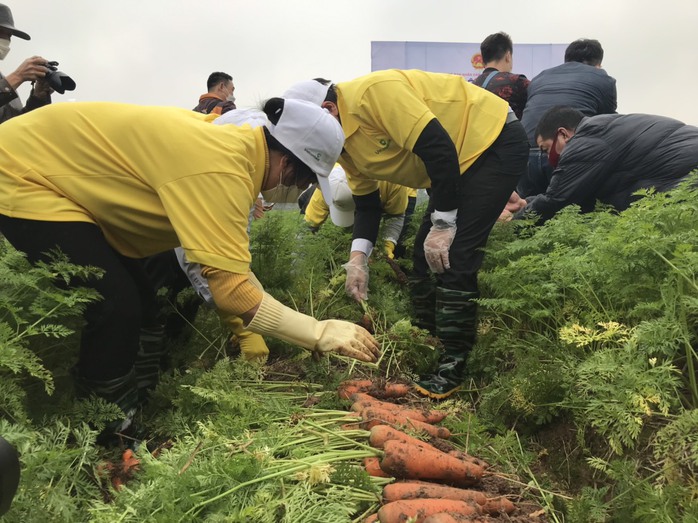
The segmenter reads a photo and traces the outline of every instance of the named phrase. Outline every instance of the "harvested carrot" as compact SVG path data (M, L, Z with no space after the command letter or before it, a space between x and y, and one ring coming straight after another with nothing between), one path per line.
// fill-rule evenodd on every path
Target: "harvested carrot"
M338 387L338 394L341 399L349 399L351 395L359 392L363 392L369 390L373 385L373 380L344 380Z
M380 464L381 469L386 473L394 477L402 479L417 479L434 480L459 486L468 486L478 483L484 474L484 469L472 463L465 462L440 451L393 440L385 442L384 449L384 456Z
M345 423L340 426L341 431L342 430L356 430L360 429L360 424L358 423Z
M489 498L483 506L483 510L488 514L495 516L506 513L506 514L510 514L514 512L515 508L514 504L508 499L505 497L501 496L496 498Z
M384 486L383 491L383 502L389 502L404 499L417 499L432 498L457 500L477 503L485 513L495 516L505 513L510 514L515 510L514 504L505 497L489 498L483 493L479 491L446 486L423 481L400 481Z
M394 413L401 414L409 418L431 424L440 423L447 415L447 413L439 411L421 410L413 409L406 406L375 399L357 399L351 406L351 411L359 412L365 408L380 408ZM357 398L357 394L353 394L351 399ZM363 396L368 396L364 394Z
M471 462L477 465L481 466L486 469L490 467L488 463L481 459L470 455L466 453L459 450L453 450L448 452L448 454L453 456L464 461Z
M483 493L478 491L458 488L422 481L401 481L386 485L383 489L383 502L390 502L398 500L413 499L449 499L470 502L474 502L481 506L485 505L488 499Z
M376 425L370 429L369 443L373 448L383 449L386 441L395 440L418 446L421 445L431 449L438 450L428 442L416 438L388 425Z
M363 459L364 467L369 476L376 477L382 477L386 478L390 476L383 471L380 466L380 459L377 457L367 457Z
M450 431L443 427L439 427L403 416L399 414L394 414L389 411L375 408L365 408L360 414L362 420L362 428L369 430L373 427L382 424L387 424L396 427L404 428L422 432L434 437L438 437L446 439L450 437Z
M378 514L376 513L377 514L373 514L364 519L363 523L378 523Z
M383 396L387 398L399 398L407 396L410 390L410 386L405 384L391 383L387 383L381 392Z
M479 508L477 505L462 501L433 499L421 499L417 500L403 500L395 501L384 505L378 510L379 521L382 523L403 523L409 520L415 523L424 523L425 519L434 514L447 512L464 515L479 515Z
M452 512L442 512L440 513L434 514L424 519L423 523L487 523L485 520L478 518L473 519L470 515L464 515Z

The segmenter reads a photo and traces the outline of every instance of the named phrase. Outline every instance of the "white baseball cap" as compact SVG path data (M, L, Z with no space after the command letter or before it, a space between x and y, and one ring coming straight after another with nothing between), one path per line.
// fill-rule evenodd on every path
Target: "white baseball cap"
M306 80L294 84L283 93L282 98L287 99L294 99L305 100L319 106L325 101L330 85L325 85L315 80Z
M349 227L353 225L354 221L354 214L355 206L351 190L348 185L347 177L343 168L337 164L330 173L327 178L322 177L318 177L319 186L325 201L329 208L330 217L333 223L340 227Z
M338 120L326 110L308 101L295 99L285 99L283 111L276 125L270 123L268 127L271 134L276 139L321 178L329 175L341 153L344 143L344 134Z
M241 108L231 110L221 115L212 122L218 125L230 124L239 126L247 124L254 128L269 124L269 121L266 115L262 110L254 108Z

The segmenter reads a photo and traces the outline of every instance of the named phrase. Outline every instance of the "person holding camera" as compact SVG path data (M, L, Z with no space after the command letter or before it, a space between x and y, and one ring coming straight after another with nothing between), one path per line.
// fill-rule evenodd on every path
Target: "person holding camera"
M15 116L19 115L51 103L51 95L53 91L45 77L50 70L48 61L40 56L32 56L24 61L15 71L5 76L0 71L0 123L4 122ZM25 40L30 40L30 35L16 28L10 8L4 4L0 4L0 60L4 60L10 49L12 35ZM22 83L30 81L34 85L24 108L18 98L17 90Z

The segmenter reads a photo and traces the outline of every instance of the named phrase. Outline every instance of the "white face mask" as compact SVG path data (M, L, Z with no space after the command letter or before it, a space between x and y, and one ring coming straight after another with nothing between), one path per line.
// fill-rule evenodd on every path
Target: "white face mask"
M0 39L0 60L4 60L5 56L6 57L10 50L10 39L6 39L2 38L4 39Z
M305 189L301 189L294 185L289 187L280 184L275 187L261 192L262 196L266 202L275 203L296 203L298 199Z
M226 99L227 101L232 102L234 103L236 99L234 94L230 94Z

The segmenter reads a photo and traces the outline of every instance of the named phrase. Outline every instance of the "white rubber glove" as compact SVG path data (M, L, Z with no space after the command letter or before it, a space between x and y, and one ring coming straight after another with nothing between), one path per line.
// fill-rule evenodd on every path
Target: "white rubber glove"
M449 251L451 245L455 237L457 228L454 213L452 219L445 219L441 218L436 210L432 215L432 226L424 242L424 251L426 260L431 270L436 273L441 273L450 268Z
M347 271L347 275L345 289L348 295L357 301L364 301L368 299L368 293L369 271L367 262L368 258L365 254L361 253L351 258L343 267Z
M368 362L375 362L380 354L380 350L377 342L364 328L349 322L338 320L328 320L320 321L287 307L276 300L269 294L265 293L262 301L254 317L247 327L250 331L274 337L300 346L309 350L321 353L335 352L341 355Z

